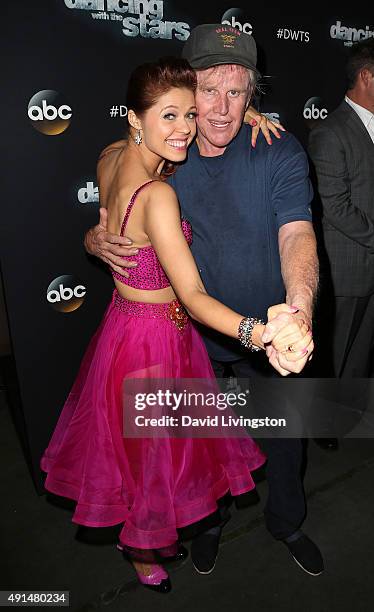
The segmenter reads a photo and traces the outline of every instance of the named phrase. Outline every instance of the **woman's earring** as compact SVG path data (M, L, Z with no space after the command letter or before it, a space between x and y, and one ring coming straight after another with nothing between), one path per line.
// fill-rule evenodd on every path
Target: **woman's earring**
M138 130L136 135L135 136L134 140L137 145L140 145L142 142L142 138L140 130Z

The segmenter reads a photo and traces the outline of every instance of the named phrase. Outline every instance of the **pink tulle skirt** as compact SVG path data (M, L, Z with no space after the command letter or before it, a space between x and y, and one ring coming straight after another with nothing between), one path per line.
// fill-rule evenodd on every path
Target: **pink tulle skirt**
M177 301L166 304L145 304L125 300L114 290L112 299L96 332L88 346L75 382L64 406L49 444L41 459L41 469L47 473L45 488L55 494L77 500L72 522L87 526L102 527L124 523L120 536L120 545L143 549L157 549L173 545L178 538L176 529L196 522L217 510L217 500L230 491L232 495L239 495L255 487L250 473L264 463L265 457L250 437L225 439L205 438L152 438L130 439L123 437L122 420L122 386L124 378L141 371L143 376L158 378L215 378L203 340L188 317L182 314Z

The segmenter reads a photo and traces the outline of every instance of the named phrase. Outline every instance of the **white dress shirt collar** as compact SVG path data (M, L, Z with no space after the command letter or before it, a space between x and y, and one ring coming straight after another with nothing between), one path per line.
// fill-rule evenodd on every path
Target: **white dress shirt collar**
M374 144L374 114L369 111L369 110L354 102L347 96L345 96L345 101L353 108L360 118L368 132Z

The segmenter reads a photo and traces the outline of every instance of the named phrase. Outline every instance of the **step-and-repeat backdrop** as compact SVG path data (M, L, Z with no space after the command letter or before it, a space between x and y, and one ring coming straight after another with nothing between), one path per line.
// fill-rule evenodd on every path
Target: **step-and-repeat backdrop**
M127 113L124 101L128 75L137 64L165 55L179 55L193 27L201 23L225 23L255 37L259 50L259 67L263 75L261 111L280 121L305 144L311 123L327 116L339 103L345 91L344 65L346 50L354 41L374 35L374 16L346 17L340 14L313 17L277 16L265 9L262 14L252 13L247 2L238 1L239 7L232 7L229 2L197 3L174 0L16 0L6 3L6 15L2 21L3 57L2 77L3 129L3 178L1 224L1 267L20 394L14 416L25 447L29 450L30 468L37 490L43 491L39 461L73 381L87 343L99 322L112 291L112 280L106 269L85 254L83 243L84 232L98 221L99 195L95 172L98 155L107 144L122 137Z

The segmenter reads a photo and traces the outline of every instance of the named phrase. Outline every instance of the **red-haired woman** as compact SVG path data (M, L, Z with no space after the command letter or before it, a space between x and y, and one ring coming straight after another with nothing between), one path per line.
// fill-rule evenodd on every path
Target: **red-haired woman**
M254 488L251 472L264 462L264 456L250 437L225 439L124 438L122 430L122 384L125 378L192 379L215 379L205 346L191 319L198 321L240 341L249 348L264 348L261 339L264 328L262 323L233 311L207 294L189 248L192 238L189 223L181 220L178 202L174 190L162 180L171 164L182 162L195 135L195 73L185 60L169 58L141 66L134 71L129 82L127 104L128 108L129 136L125 146L108 148L99 160L98 172L101 202L108 210L108 229L114 233L130 235L139 252L131 258L139 265L126 277L114 272L115 291L103 319L86 352L78 376L64 407L50 443L43 456L40 467L48 473L44 486L53 493L75 499L77 503L73 519L76 523L92 527L124 524L120 534L120 545L131 558L141 583L163 593L171 589L169 579L164 567L154 560L177 553L177 528L192 524L217 510L217 501L229 491L235 496Z

